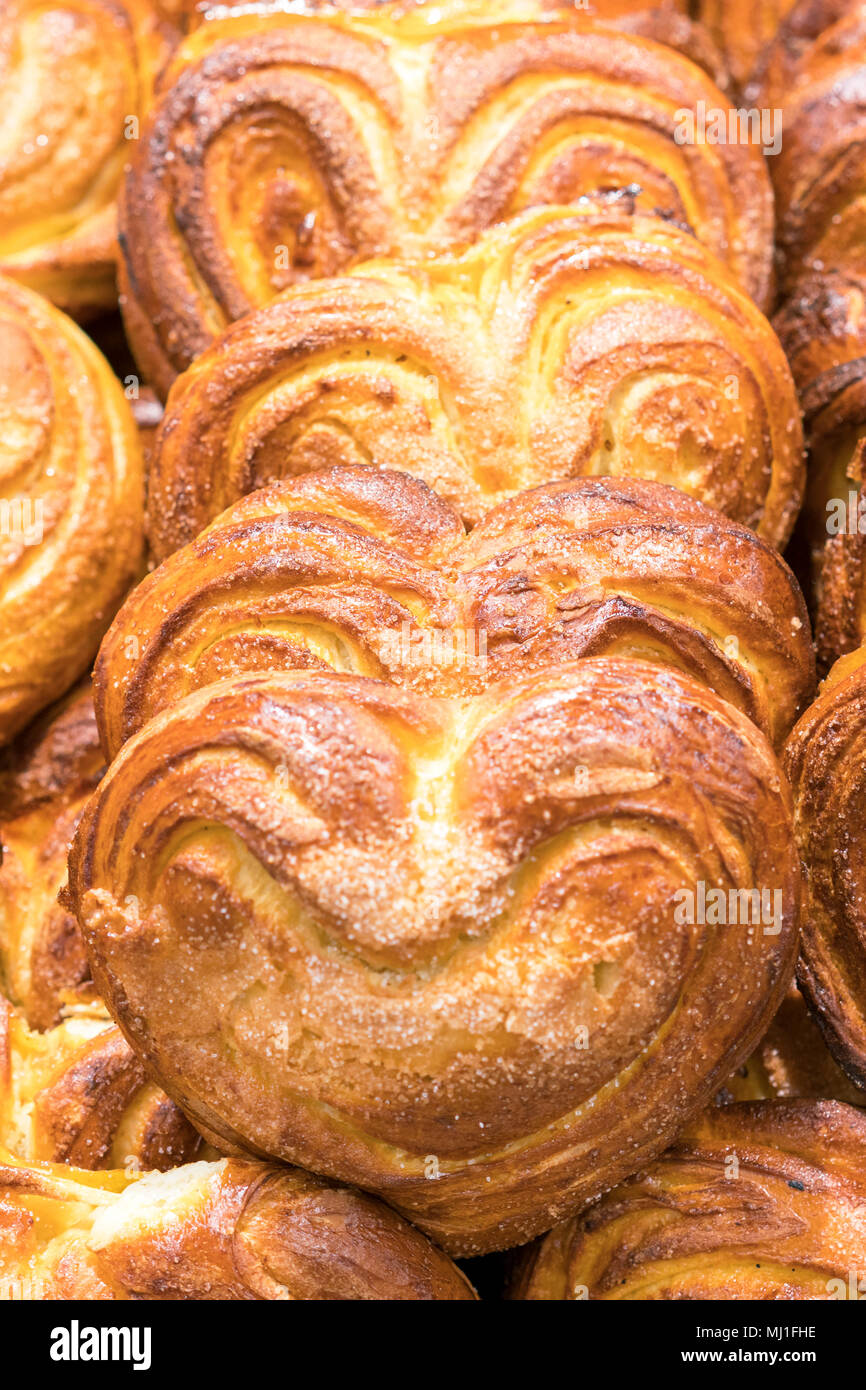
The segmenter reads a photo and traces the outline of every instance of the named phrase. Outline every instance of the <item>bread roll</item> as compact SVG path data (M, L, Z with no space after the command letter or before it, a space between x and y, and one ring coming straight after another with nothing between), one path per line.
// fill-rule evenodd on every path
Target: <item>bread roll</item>
M191 1163L167 1173L153 1172L133 1181L122 1171L91 1173L61 1165L24 1165L0 1149L0 1298L51 1300L467 1300L476 1297L467 1280L453 1264L407 1223L376 1200L293 1169L237 1160Z
M66 881L66 863L70 842L84 803L100 779L104 766L89 688L82 686L35 724L0 761L0 834L3 850L0 872L0 989L18 1007L33 1028L44 1030L61 1020L63 1003L93 1002L95 997L84 948L74 917L57 903L57 894Z
M866 914L866 868L863 861L864 793L864 738L866 734L866 648L862 648L835 664L817 699L795 727L785 750L785 763L794 792L796 832L805 869L805 896L799 981L839 1065L858 1086L866 1087Z
M0 996L0 1142L24 1162L68 1163L84 1169L123 1168L129 1175L144 1170L167 1170L193 1158L202 1147L202 1139L171 1100L154 1084L116 1026L98 1004L77 1007L64 1021L43 1033L30 1030L22 1017Z
M771 162L778 221L778 248L782 270L781 289L786 296L804 275L832 270L866 273L864 225L866 206L863 190L863 153L864 117L860 86L866 50L866 4L824 0L810 9L817 18L811 29L815 40L803 48L787 78L788 85L784 95L784 138L780 152Z
M124 164L139 137L156 76L179 35L160 7L145 0L4 0L0 40L0 87L4 94L4 112L0 132L0 271L48 297L63 310L81 318L116 304L116 199Z

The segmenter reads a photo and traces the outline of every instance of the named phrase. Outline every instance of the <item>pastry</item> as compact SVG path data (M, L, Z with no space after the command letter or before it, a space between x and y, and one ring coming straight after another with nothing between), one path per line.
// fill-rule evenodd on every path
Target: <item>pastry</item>
M799 587L782 559L753 533L669 487L633 478L582 478L535 488L495 507L467 537L457 512L410 475L348 465L274 483L236 502L194 541L170 557L131 593L102 644L95 670L96 712L108 758L155 714L207 684L238 672L324 668L377 677L427 693L473 693L504 677L577 656L633 655L670 664L694 674L751 717L778 747L814 692L814 663L808 617Z
M568 12L516 5L515 12L426 6L361 13L246 13L208 21L187 38L170 61L151 120L132 153L121 201L121 290L127 330L142 371L160 393L236 319L292 284L341 273L356 259L382 255L416 258L467 244L493 224L532 205L562 203L607 189L633 187L642 208L688 224L711 250L724 257L732 276L766 308L772 282L772 199L760 145L752 136L717 142L704 139L695 122L729 110L728 99L699 67L669 47Z
M805 870L805 884L801 958L798 975L800 986L814 1011L830 1049L842 1069L858 1086L866 1087L866 967L864 901L863 829L866 818L864 799L864 743L866 739L866 648L860 648L834 665L817 699L795 727L785 749L785 764L794 793L796 831Z
M528 1256L515 1284L514 1297L533 1300L594 1299L645 1300L833 1300L863 1297L866 1262L866 1114L841 1103L819 1100L738 1104L708 1111L658 1161L611 1192L582 1216L555 1228Z
M143 546L143 488L141 450L130 408L108 364L84 333L48 301L8 280L0 279L0 473L3 495L0 499L0 745L6 742L43 708L64 694L89 667L104 632L139 571Z
M492 231L464 255L408 267L377 261L349 276L296 287L232 327L176 383L153 451L148 497L148 533L157 560L188 542L236 498L270 481L342 462L411 471L439 492L473 525L501 499L540 483L589 474L641 476L672 485L711 504L781 548L791 533L803 490L802 437L795 391L783 352L767 321L695 238L657 218L633 215L630 196L566 209L538 209Z
M0 1298L54 1300L468 1300L476 1296L463 1274L413 1228L377 1200L296 1170L247 1161L193 1162L167 1173L153 1172L133 1180L122 1170L94 1173L63 1165L22 1163L0 1149Z
M786 786L768 744L749 720L689 677L636 659L585 659L492 687L472 700L427 697L368 678L319 672L238 676L206 687L159 714L125 745L85 809L72 849L68 895L86 938L96 984L138 1054L216 1147L273 1156L377 1192L452 1253L474 1254L519 1243L546 1229L661 1151L754 1049L790 983L797 943L799 874Z
M179 35L161 7L147 0L4 0L0 38L0 86L4 94L4 112L0 128L0 271L48 297L61 308L81 319L116 304L116 200L124 164L141 133L141 125L151 100L155 79Z

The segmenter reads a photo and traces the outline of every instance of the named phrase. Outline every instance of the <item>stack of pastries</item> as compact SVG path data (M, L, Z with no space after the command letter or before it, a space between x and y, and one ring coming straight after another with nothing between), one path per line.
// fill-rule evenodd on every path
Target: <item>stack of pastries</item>
M367 0L249 5L132 0L12 0L0 10L0 68L13 95L0 140L0 1298L476 1300L474 1256L510 1251L501 1299L826 1299L849 1296L866 1272L866 506L858 530L866 425L860 97L866 62L866 5L838 0L594 0Z

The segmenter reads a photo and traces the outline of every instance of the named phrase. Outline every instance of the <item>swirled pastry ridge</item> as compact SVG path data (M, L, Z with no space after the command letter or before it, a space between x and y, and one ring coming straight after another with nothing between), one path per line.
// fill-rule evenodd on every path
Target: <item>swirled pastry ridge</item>
M97 349L69 318L32 292L0 278L0 744L8 741L38 712L69 689L90 664L102 636L138 572L143 550L143 488L141 450L133 418L121 387Z
M145 1170L167 1170L195 1157L203 1142L186 1118L150 1078L117 1027L97 1004L76 1007L62 1022L42 1033L29 1029L21 1016L0 996L0 1143L24 1162L49 1161L87 1169L123 1168L129 1173Z
M84 948L74 916L57 902L57 894L66 882L66 863L70 842L82 808L101 777L106 763L100 745L89 688L80 687L27 731L5 753L0 769L0 835L4 851L0 868L0 989L24 1016L31 1027L44 1031L60 1021L64 1005L94 1003L94 992Z
M546 484L498 505L467 536L455 510L410 475L348 465L277 482L237 502L188 546L171 556L131 593L102 644L94 673L96 713L108 758L152 716L207 683L241 672L327 668L380 678L430 694L473 694L494 681L577 656L633 655L686 669L744 712L779 746L814 693L814 665L808 617L799 587L781 557L750 531L671 488L640 479L601 477Z
M866 813L866 647L837 661L822 687L818 698L798 723L785 748L785 764L794 794L796 830L805 870L805 893L800 972L800 985L813 1008L829 1046L843 1070L860 1086L866 1086L866 921L866 868L863 861L863 829Z
M553 1230L526 1261L515 1290L516 1297L534 1300L595 1299L819 1300L858 1297L866 1259L866 1188L863 1177L866 1154L866 1114L847 1105L821 1100L739 1104L705 1112L657 1162L608 1194L582 1216Z
M4 118L0 131L0 272L38 291L78 318L116 304L116 199L125 161L140 133L140 125L151 100L154 80L178 36L157 3L146 0L4 0L0 44L0 85L4 93Z
M132 1181L122 1170L93 1173L63 1165L24 1164L0 1150L0 1297L60 1300L471 1300L476 1296L464 1275L412 1227L375 1199L286 1167L234 1160L190 1163L166 1173L153 1172Z

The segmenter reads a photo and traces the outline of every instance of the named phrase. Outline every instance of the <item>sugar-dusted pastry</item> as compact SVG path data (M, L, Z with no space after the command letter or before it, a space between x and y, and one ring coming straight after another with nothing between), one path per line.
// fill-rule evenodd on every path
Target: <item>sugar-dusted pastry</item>
M78 318L116 304L116 200L124 165L141 134L141 126L152 98L154 81L179 35L163 7L154 0L4 0L0 28L0 85L5 99L0 129L0 272L38 291Z
M161 393L234 320L294 283L341 273L355 259L381 255L418 258L472 241L488 227L530 206L568 202L599 191L633 187L643 209L688 224L707 247L724 259L733 278L765 307L771 292L773 215L771 191L758 139L703 139L705 113L728 112L729 100L700 67L665 44L588 19L570 8L518 4L496 12L479 6L378 6L364 13L240 13L205 23L187 38L171 59L151 118L132 152L121 203L122 291L128 333L144 374Z
M866 786L864 782L864 748L866 744L866 650L865 646L835 663L817 698L798 723L787 742L784 760L794 795L796 831L805 871L803 927L799 981L838 1064L861 1087L866 1086L866 865L864 861L864 826L866 822Z
M103 642L95 670L95 696L104 749L109 757L153 715L209 682L240 672L327 668L382 678L427 693L473 693L508 675L579 656L631 655L688 670L751 717L778 747L814 693L814 663L808 617L798 584L780 556L752 532L669 487L630 477L579 478L526 491L493 509L467 537L456 510L410 474L346 465L277 482L236 502L194 541L174 554L132 592Z
M748 719L691 677L635 659L579 660L492 687L473 699L428 697L366 677L320 672L238 676L207 686L160 712L126 743L85 810L72 850L68 899L84 931L97 985L133 1046L168 1092L222 1151L252 1149L376 1192L452 1253L470 1254L521 1244L657 1155L751 1053L789 987L797 945L799 872L786 785L768 743Z
M32 1027L42 1030L60 1021L64 1004L94 1001L90 970L74 917L57 902L58 893L65 883L67 852L82 809L105 767L89 689L83 685L40 720L0 759L0 840L3 850L0 872L0 989L21 1011Z
M227 1159L189 1163L169 1172L152 1172L133 1179L121 1169L95 1173L56 1163L25 1164L0 1148L0 1299L73 1300L385 1300L438 1301L475 1299L466 1277L418 1232L378 1200L295 1169Z
M524 488L561 479L603 474L638 476L671 485L718 508L780 549L792 531L803 489L803 444L796 395L784 353L768 322L715 258L694 237L658 218L633 214L630 195L568 208L535 210L491 231L463 255L406 266L380 260L343 277L298 286L234 325L175 383L153 453L148 498L149 539L158 560L192 539L233 500L271 480L343 462L410 471L439 492L473 525L496 503Z
M557 1227L525 1256L511 1296L533 1300L836 1300L862 1297L866 1249L866 1113L835 1101L803 1100L738 1104L710 1110L686 1130L660 1159L610 1192L584 1214Z
M141 449L132 414L120 384L91 340L68 318L42 297L0 276L0 694L0 745L6 742L47 705L64 694L89 667L102 636L139 571L143 546L143 490Z

